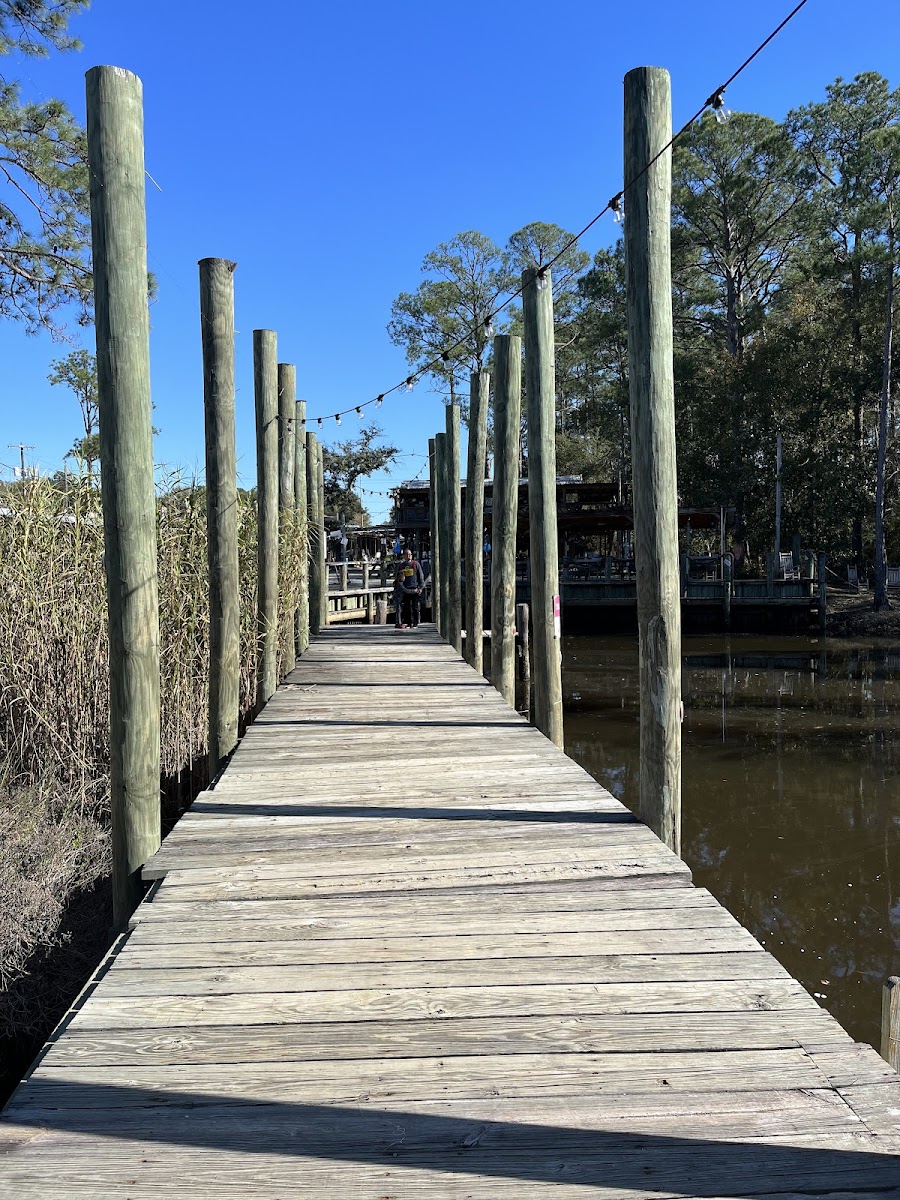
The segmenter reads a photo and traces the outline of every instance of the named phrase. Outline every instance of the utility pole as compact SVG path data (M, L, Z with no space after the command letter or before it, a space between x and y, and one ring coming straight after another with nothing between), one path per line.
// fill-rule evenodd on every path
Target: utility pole
M19 476L22 480L26 477L25 458L25 450L34 450L34 446L21 443L11 443L7 448L19 449L20 461Z

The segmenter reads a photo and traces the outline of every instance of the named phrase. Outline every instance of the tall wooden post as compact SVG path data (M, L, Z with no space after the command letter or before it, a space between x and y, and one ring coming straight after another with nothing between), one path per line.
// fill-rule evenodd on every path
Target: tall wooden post
M560 748L564 743L562 699L556 479L554 344L552 281L549 269L539 272L530 267L522 275L527 413L528 487L531 564L531 636L533 651L534 691L533 723Z
M294 479L296 452L294 425L296 405L296 368L293 364L279 363L277 367L278 407L279 560L279 595L285 594L283 575L287 565L286 548L281 544L286 535L294 531ZM285 661L281 664L282 676L293 667L290 657L293 649L296 615L296 609L292 608L285 614L286 626L290 633L290 643L284 647Z
M465 595L466 659L479 674L483 673L483 643L484 605L483 560L484 490L490 376L486 371L471 374L470 387L470 409L468 437L466 498L465 570L466 582Z
M320 632L322 603L322 590L325 586L319 542L321 537L322 517L318 507L318 441L315 433L307 432L306 465L308 508L308 575L309 585L308 602L309 630L311 636Z
M827 631L827 589L826 566L826 558L825 554L819 554L817 561L818 618L819 631L823 634Z
M440 631L441 618L440 607L440 553L438 519L438 494L436 444L434 438L429 438L428 443L429 473L430 539L431 545L430 564L432 615L436 628Z
M515 644L516 542L517 532L521 390L521 338L499 334L494 339L494 469L491 540L491 681L511 707L515 707Z
M881 1041L881 1055L896 1072L900 1073L900 977L892 976L887 979L883 987Z
M445 567L448 583L447 607L445 621L445 638L458 652L462 653L462 591L460 574L461 564L460 458L460 410L457 404L449 404L446 409L445 449L446 487L445 500L447 516L446 538L442 546L442 558L446 558Z
M316 448L316 466L317 510L319 521L317 544L321 585L319 593L319 628L325 628L328 623L328 598L327 539L325 520L324 464L323 447L319 443Z
M681 817L681 619L680 615L672 330L670 231L671 154L668 150L646 168L672 136L669 73L662 68L644 67L632 70L625 76L624 180L633 182L625 192L625 239L636 576L640 667L640 816L675 853L680 853Z
M277 353L276 333L270 330L253 330L253 343L257 454L258 558L258 628L257 709L261 708L275 692L277 685L278 595L278 542L279 460Z
M279 459L278 473L279 485L279 514L292 513L294 506L294 476L296 452L294 432L294 425L296 405L296 369L294 365L280 362L277 367L278 401L278 437Z
M294 426L295 459L294 472L294 512L301 544L299 564L298 603L295 618L295 653L298 658L307 649L309 640L309 566L308 547L309 525L308 520L306 402L301 400L296 402Z
M221 258L206 258L199 262L201 329L203 362L206 464L207 546L210 614L209 647L209 771L212 776L235 747L238 737L240 654L240 614L235 429L234 302L233 273L237 264Z
M124 928L142 893L140 868L160 845L159 637L156 510L152 452L142 91L140 78L120 68L101 65L86 75L87 136L92 232L102 492L110 645L110 762L113 869L113 920L117 929Z
M436 507L439 552L439 573L438 578L439 600L438 608L440 620L438 630L442 637L447 638L447 624L449 608L449 556L447 552L448 500L446 435L443 431L435 436L435 451L436 473L435 479Z

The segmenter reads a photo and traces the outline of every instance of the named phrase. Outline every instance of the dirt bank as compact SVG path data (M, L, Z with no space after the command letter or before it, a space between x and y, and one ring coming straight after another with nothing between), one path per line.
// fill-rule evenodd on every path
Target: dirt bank
M827 615L827 634L832 637L857 638L875 637L900 639L900 598L893 598L891 609L876 612L873 607L873 596L871 590L861 588L859 593L832 592L829 588Z

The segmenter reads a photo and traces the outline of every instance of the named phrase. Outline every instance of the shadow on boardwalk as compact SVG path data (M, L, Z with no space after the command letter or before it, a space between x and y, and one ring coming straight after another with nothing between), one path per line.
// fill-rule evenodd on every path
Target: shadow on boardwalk
M232 1096L99 1085L68 1084L46 1077L41 1083L26 1084L17 1097L15 1125L0 1121L0 1147L8 1170L15 1172L16 1152L36 1136L46 1144L54 1133L85 1133L134 1142L182 1146L246 1155L388 1166L544 1184L572 1184L678 1196L746 1198L787 1191L794 1195L801 1180L803 1195L900 1197L900 1156L794 1145L676 1137L590 1127L590 1115L581 1127L474 1119L452 1113L468 1102L430 1102L443 1112L432 1113L334 1105L287 1103L246 1104ZM560 1097L560 1110L568 1111L570 1102Z

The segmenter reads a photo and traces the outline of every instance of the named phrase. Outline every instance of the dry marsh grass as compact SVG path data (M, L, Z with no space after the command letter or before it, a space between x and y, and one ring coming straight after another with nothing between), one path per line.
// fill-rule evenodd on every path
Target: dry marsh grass
M8 488L0 499L0 760L4 764L0 781L0 1039L28 1039L45 1034L88 972L75 944L90 942L88 926L109 928L102 883L108 873L108 656L101 500L95 481L70 477L65 493L45 479ZM205 492L199 484L171 475L161 485L158 502L161 703L161 796L168 825L207 782L208 610ZM241 727L254 704L257 654L256 587L256 502L253 493L238 494L241 615ZM283 522L279 675L293 662L293 628L289 615L296 608L300 557L306 551L303 522ZM65 943L75 951L51 987L40 963ZM85 910L74 923L68 918L77 897Z

